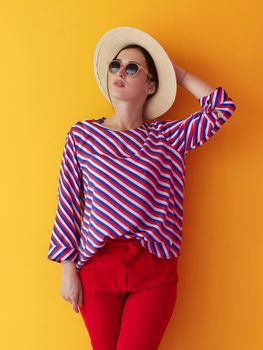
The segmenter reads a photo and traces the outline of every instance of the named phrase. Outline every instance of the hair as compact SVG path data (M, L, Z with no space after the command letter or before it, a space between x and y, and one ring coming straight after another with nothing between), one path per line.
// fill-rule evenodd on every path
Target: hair
M149 73L153 76L151 77L147 77L150 81L154 81L155 82L155 86L156 88L154 93L148 95L146 99L146 101L154 95L157 91L159 83L157 70L153 59L149 52L143 47L137 44L130 44L120 49L113 59L116 59L120 52L125 49L131 48L135 48L139 50L144 55ZM108 95L110 99L110 96L108 88L108 72L107 74L107 85Z

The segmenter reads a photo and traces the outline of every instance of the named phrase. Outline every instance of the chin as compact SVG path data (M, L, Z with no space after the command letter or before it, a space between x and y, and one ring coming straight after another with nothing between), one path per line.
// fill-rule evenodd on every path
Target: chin
M119 92L121 93L116 92L118 93L111 93L110 96L113 101L113 99L115 100L128 101L132 100L131 96L127 96L126 94Z

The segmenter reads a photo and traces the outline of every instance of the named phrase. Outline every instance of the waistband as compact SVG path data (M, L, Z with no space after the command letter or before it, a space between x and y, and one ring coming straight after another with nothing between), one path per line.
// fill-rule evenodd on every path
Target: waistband
M113 238L107 237L106 236L105 241L107 245L127 245L132 243L133 244L137 245L139 248L141 245L137 238L134 237L130 238L122 237L122 236L120 237Z
M138 239L133 237L131 238L122 237L112 238L107 237L105 240L106 242L105 246L118 247L129 247L128 251L126 252L125 256L122 257L121 262L125 263L126 264L127 263L134 257L138 254L138 252L142 250L143 248Z

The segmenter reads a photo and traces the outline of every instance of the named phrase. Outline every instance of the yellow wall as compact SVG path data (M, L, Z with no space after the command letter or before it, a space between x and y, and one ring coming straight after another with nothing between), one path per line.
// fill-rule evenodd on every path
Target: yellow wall
M174 313L161 344L160 350L206 350L263 349L262 328L262 191L262 137L263 117L261 109L262 95L262 43L260 30L261 14L259 0L242 4L238 1L146 1L37 1L8 1L1 4L1 28L1 75L1 243L0 348L5 350L90 349L89 338L80 315L60 295L61 270L60 265L47 259L47 251L56 208L58 172L66 133L71 125L83 118L110 116L112 109L97 87L93 71L93 53L98 40L109 29L123 25L134 26L148 32L160 42L178 65L190 71L215 86L222 85L238 106L234 116L209 142L188 154L182 255L179 264L178 298ZM191 94L179 86L175 104L163 118L183 118L201 107Z

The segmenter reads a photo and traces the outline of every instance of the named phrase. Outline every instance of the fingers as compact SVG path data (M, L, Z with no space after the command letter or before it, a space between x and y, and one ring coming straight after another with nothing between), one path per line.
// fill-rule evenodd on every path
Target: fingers
M71 302L71 299L63 293L62 289L60 292L64 300L68 302Z
M77 313L79 313L79 312L76 300L73 300L72 303L73 310Z
M78 307L79 306L77 306L79 302L78 303L79 297L72 298L63 296L64 300L72 304L72 307L74 311L78 313L79 312Z
M73 310L77 313L79 313L78 303L81 306L79 307L83 306L83 288L80 282L81 281L77 279L73 279L73 283L71 280L63 280L61 290L62 297L63 297L65 301L70 302L72 305Z
M79 304L81 308L83 305L83 292L82 288L79 292L79 294L75 297L69 298L71 297L65 298L67 297L63 296L64 299L72 304L72 307L74 311L78 313L79 311L78 306Z

